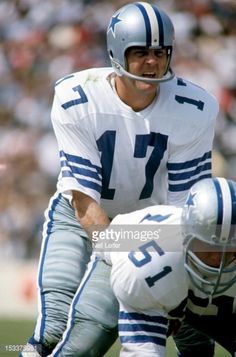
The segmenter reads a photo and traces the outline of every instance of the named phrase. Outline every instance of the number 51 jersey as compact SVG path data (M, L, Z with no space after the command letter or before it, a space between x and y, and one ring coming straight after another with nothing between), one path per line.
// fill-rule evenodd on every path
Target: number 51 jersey
M58 181L58 190L65 195L70 195L72 190L78 190L90 196L100 204L111 218L120 213L124 213L150 205L167 203L180 205L184 202L188 190L194 182L202 178L211 176L211 154L215 120L218 112L218 105L215 99L203 89L185 80L178 78L160 84L160 91L156 100L147 108L139 112L135 112L120 99L111 85L109 79L112 74L112 68L100 68L87 70L69 75L56 83L54 100L51 114L54 130L57 138L60 154L61 170Z
M181 221L182 208L173 206L157 205L130 213L115 216L107 230L121 232L117 241L120 245L118 249L110 251L104 250L101 254L106 263L112 266L111 271L111 285L119 303L132 311L145 311L149 315L160 315L166 317L179 319L186 315L187 317L214 316L222 321L227 321L236 311L236 283L223 293L212 296L206 294L193 285L184 266L185 262ZM234 275L233 271L221 277L221 283L231 280ZM150 238L142 241L145 232L145 236ZM231 265L236 264L232 260ZM129 235L124 234L129 231Z

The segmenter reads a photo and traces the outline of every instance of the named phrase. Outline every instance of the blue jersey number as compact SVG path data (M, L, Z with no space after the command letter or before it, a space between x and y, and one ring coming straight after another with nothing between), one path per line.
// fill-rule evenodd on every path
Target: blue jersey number
M203 111L204 106L204 102L203 102L200 100L195 100L191 98L186 97L177 95L175 95L175 99L178 103L182 104L187 103L193 105L194 105L198 108L196 109Z
M114 198L115 190L110 188L109 187L110 180L113 162L115 146L116 135L116 131L107 131L103 133L103 134L97 141L97 145L99 150L101 153L102 175L102 188L101 197L106 199L110 199L112 200Z
M153 186L154 176L160 165L162 159L167 148L168 136L158 133L151 132L151 133L144 135L136 135L135 148L134 153L134 157L139 158L145 158L147 154L147 150L148 146L154 147L153 148L152 152L147 162L145 169L145 173L146 181L144 186L141 192L139 199L144 199L150 197L153 191Z
M140 195L139 199L149 198L152 194L153 190L153 186L154 176L156 172L160 165L162 159L167 148L168 136L158 133L151 132L151 133L144 135L136 135L134 154L134 157L139 158L145 158L147 154L147 150L148 146L154 147L153 148L152 152L147 162L145 169L145 173L146 181ZM97 141L98 148L101 153L101 160L103 171L102 198L109 199L113 199L115 193L115 189L109 188L109 185L112 169L115 148L116 132L114 131L105 131L102 135Z
M200 100L196 100L188 97L176 95L175 98L175 99L179 104L183 104L186 103L191 105L195 105L199 111L200 110L203 111L204 107L204 102L203 102ZM187 84L182 78L178 78L177 81L177 85L180 86L187 86Z
M77 99L71 100L63 104L62 105L62 106L65 110L73 106L81 104L88 102L87 96L86 95L84 91L80 85L79 85L72 88L75 93L76 91L79 95L79 98Z
M151 241L139 247L139 251L144 255L141 259L137 259L135 256L136 252L132 251L128 254L128 257L135 266L139 268L145 265L151 261L152 257L149 252L148 249L155 250L158 254L160 256L164 255L165 253L159 245L154 241ZM149 276L145 278L146 284L150 287L154 286L155 283L163 277L170 273L173 269L169 266L165 266L162 271L153 276Z

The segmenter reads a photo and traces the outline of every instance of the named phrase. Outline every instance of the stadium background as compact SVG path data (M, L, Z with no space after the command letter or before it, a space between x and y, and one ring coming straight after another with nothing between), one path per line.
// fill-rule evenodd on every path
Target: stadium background
M0 202L0 357L14 356L18 353L5 353L5 345L22 345L32 330L33 320L36 314L36 288L35 283L36 265L40 248L43 214L50 196L54 192L59 165L56 144L50 121L50 113L54 84L57 79L71 72L87 68L110 65L105 46L105 31L112 12L129 1L115 0L96 1L92 0L14 0L8 1L0 0ZM170 14L176 29L176 39L173 66L176 73L204 87L218 98L221 108L216 128L213 161L215 174L236 180L236 0L160 0L156 2ZM218 350L218 355L226 357L228 353ZM108 356L115 357L118 353L113 351Z

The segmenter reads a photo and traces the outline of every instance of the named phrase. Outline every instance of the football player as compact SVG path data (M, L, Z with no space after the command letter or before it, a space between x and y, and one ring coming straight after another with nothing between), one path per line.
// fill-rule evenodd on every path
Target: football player
M102 265L98 280L93 282L101 287L101 295L88 294L84 300L75 294L83 276L92 251L91 236L98 225L103 229L109 225L110 219L118 214L130 212L154 204L183 204L188 190L195 182L211 175L211 155L215 121L218 111L217 100L203 89L184 79L175 76L170 66L174 39L174 27L169 17L160 7L144 2L136 2L124 6L113 15L107 29L107 48L112 67L108 68L94 68L71 74L57 81L51 115L53 126L58 143L61 166L56 193L51 199L46 212L38 274L38 317L34 333L28 342L43 356L51 352L62 336L67 324L68 313L71 306L70 332L66 336L56 354L75 356L102 356L117 338L117 324L118 304L107 281L108 272ZM27 356L27 350L21 354Z
M103 256L103 265L111 265L111 285L119 303L119 335L122 346L120 357L162 357L166 356L166 339L174 328L176 344L179 350L179 356L214 356L214 345L208 350L202 350L193 334L193 339L189 339L189 330L185 329L186 325L192 327L191 333L196 330L221 344L234 357L236 352L236 332L234 327L236 322L236 206L236 182L217 177L212 179L205 179L193 185L183 208L172 206L161 205L153 206L127 214L119 215L113 220L107 231L127 229L135 231L139 225L139 233L141 238L142 232L152 231L154 239L150 239L142 244L135 250L124 252L115 251L102 253L90 262L87 277Z

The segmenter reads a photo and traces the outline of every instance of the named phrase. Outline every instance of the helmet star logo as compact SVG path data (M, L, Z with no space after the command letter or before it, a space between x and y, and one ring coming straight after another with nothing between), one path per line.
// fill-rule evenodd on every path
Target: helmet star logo
M119 14L115 15L117 16L113 16L109 25L108 31L111 29L114 35L115 35L115 26L121 21L123 21L117 17L119 17Z
M194 200L193 200L195 195L197 194L195 193L193 194L190 192L186 201L186 207L187 205L189 209L190 206L194 206L195 205Z

